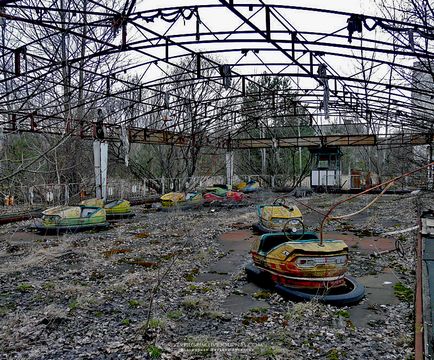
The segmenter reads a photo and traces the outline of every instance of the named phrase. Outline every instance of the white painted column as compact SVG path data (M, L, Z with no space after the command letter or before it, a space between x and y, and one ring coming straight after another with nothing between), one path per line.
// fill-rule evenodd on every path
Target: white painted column
M266 151L266 148L263 148L259 151L261 151L262 175L266 175L267 171ZM260 138L265 138L265 130L263 126L261 124L260 131Z
M430 190L432 190L434 186L434 168L433 166L429 166L427 169L427 178L428 176L427 184L427 188ZM429 163L433 162L433 150L431 142L430 144L427 148L428 156Z
M69 190L69 185L68 183L64 185L64 204L67 205L69 204L69 197L70 199Z
M232 150L226 152L226 181L228 185L233 185L234 169L234 154Z
M29 189L28 198L29 196L29 201L30 205L34 206L34 188L32 185Z
M147 192L147 188L146 181L148 180L144 179L143 180L143 195L146 196Z
M4 143L5 139L5 135L4 132L3 127L0 126L0 153L3 153ZM0 174L2 174L3 176L2 169L2 164L0 161Z
M107 197L107 179L108 157L108 144L103 142L98 141L94 141L93 145L94 155L95 184L96 190L96 198L106 201Z

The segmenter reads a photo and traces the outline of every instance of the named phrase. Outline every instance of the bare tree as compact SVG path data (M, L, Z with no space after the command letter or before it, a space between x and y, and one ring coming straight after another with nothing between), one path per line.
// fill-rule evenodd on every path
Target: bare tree
M0 105L4 116L17 118L17 130L20 130L20 121L33 121L36 129L43 132L38 120L50 118L51 132L57 127L59 133L68 134L71 130L78 134L85 128L91 127L96 115L97 108L104 107L108 101L106 90L107 77L123 66L119 52L98 56L108 49L108 44L117 40L117 30L113 25L113 16L109 15L103 16L94 11L96 7L95 3L87 0L74 1L68 0L59 0L43 3L33 0L23 0L20 7L8 9L11 20L2 18L2 50L1 65L5 81L0 84L3 96ZM38 174L46 173L44 177L23 175L18 181L30 185L36 181L51 182L79 182L92 175L88 165L91 160L89 143L80 141L76 138L68 140L51 153L46 151L55 147L59 140L56 136L36 136L32 137L8 135L8 143L26 141L21 146L32 152L30 157L23 156L22 168L31 174L38 170ZM116 0L104 0L100 2L114 8L123 4ZM27 168L25 163L42 154L38 162ZM3 175L7 175L13 169L9 166L4 169ZM56 126L54 119L59 119Z
M289 79L264 75L259 77L256 83L249 83L247 87L246 96L243 101L241 110L244 118L239 136L256 138L265 137L276 139L284 137L313 134L309 124L307 110L297 101L298 95L292 90ZM270 149L262 149L258 151L251 150L239 152L237 162L237 173L242 174L261 174L264 181L271 185L271 179L273 176L275 186L283 186L289 182L289 187L295 187L309 174L310 156L308 151L295 148L281 148L274 146Z

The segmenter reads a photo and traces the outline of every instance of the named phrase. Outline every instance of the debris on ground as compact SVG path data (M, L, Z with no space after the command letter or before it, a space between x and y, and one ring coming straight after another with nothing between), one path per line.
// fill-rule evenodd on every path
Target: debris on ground
M369 291L359 308L339 308L315 302L294 303L273 292L255 287L247 282L243 267L250 259L248 249L255 236L249 229L256 219L255 205L211 212L209 208L185 211L159 212L144 212L139 206L133 209L138 214L134 220L122 220L107 231L49 236L41 236L25 230L30 221L0 226L0 353L9 358L41 359L46 358L154 358L171 359L222 358L273 359L410 359L413 353L413 310L412 298L415 274L414 250L416 230L396 235L405 251L405 256L395 251L390 251L374 257L364 247L363 239L414 226L416 219L415 195L385 195L366 211L344 222L331 221L326 225L325 232L354 236L359 239L350 249L349 275L362 279L387 274L392 280L378 278L378 284L390 287L392 301L386 305L373 303ZM347 195L313 194L308 198L296 199L323 212ZM334 211L338 215L357 210L369 203L374 196L367 195L344 204ZM309 230L316 230L319 226L321 215L297 203ZM227 232L244 234L239 242L227 235L223 241L220 236ZM359 310L369 318L364 325L356 319ZM276 195L260 193L258 203Z

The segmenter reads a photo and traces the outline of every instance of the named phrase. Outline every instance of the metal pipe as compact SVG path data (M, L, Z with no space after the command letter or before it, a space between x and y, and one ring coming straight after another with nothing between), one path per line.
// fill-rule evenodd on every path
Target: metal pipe
M360 196L368 193L375 189L382 188L380 187L386 186L404 177L409 176L415 173L434 165L434 161L430 163L409 172L400 175L392 179L365 190L348 198L338 202L331 207L326 214L321 222L320 227L320 241L319 245L323 247L323 228L326 222L329 218L332 211L340 205L344 203Z

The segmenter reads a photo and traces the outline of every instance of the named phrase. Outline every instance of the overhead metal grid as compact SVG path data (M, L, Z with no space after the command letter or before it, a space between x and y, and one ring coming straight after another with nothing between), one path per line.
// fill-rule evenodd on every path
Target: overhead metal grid
M287 5L276 5L260 0L247 4L223 0L211 4L145 9L146 4L128 0L113 6L91 0L76 1L0 1L2 76L0 80L0 124L5 132L37 132L93 138L95 131L96 109L102 108L108 140L118 140L122 127L126 127L131 142L183 145L194 142L216 147L247 148L279 146L418 144L431 142L434 116L433 94L433 52L434 28L426 23L411 23L365 15ZM277 128L296 128L301 126L312 129L316 136L275 140ZM313 16L319 13L324 17L324 30L296 28L296 18ZM263 77L288 79L292 91L276 91L263 81ZM252 129L263 128L261 135ZM340 62L345 64L346 69L339 68Z

